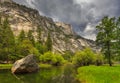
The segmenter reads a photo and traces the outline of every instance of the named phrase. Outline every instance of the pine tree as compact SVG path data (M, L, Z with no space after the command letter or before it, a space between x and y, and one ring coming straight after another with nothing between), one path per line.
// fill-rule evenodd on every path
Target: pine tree
M19 35L18 37L18 41L21 42L26 39L25 33L24 30L22 30Z
M35 46L39 51L39 53L44 54L46 52L47 52L46 44L45 46L43 43L41 37L41 31L42 31L40 27L41 26L39 26L36 31L37 33L37 41Z
M6 57L7 61L9 60L13 52L14 47L15 43L15 40L14 35L12 31L9 23L8 18L5 18L5 19L2 24L1 31L0 30L1 36L0 35L1 39L1 42L0 42L2 49L2 53L3 57Z
M116 52L115 54L117 55L117 59L120 59L120 55L119 57L120 53L120 17L119 17L116 22L115 37L115 41L114 44L115 42L115 47L114 48Z
M39 43L43 43L41 41L41 28L39 26L37 29L37 39Z
M52 51L52 42L51 37L49 32L48 35L48 36L45 44L47 49L47 51Z
M3 33L3 29L2 26L3 28L2 23L2 19L0 15L0 45L2 43Z
M99 25L97 26L96 27L98 31L97 37L96 40L97 44L101 45L102 49L102 51L106 56L108 58L108 62L110 66L112 66L111 57L111 50L112 52L111 47L112 46L111 43L113 40L113 34L114 36L113 32L115 29L115 18L112 18L104 17Z
M39 55L39 51L33 46L30 40L26 39L22 41L18 46L19 47L18 52L21 58L22 57L27 56L29 54L35 54L37 57Z
M30 29L27 35L27 37L32 43L34 47L35 44L34 36L32 34L32 29L31 31Z
M0 59L2 59L2 53L1 55L2 51L2 45L3 39L2 41L3 35L3 34L2 22L1 15L0 17Z

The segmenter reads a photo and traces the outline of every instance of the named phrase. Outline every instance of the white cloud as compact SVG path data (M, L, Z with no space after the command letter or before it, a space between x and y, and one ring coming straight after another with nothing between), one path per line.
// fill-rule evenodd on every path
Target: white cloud
M95 28L94 27L96 26L90 23L88 23L84 31L84 33L87 33L95 31Z
M96 38L95 30L96 32L95 25L94 24L88 23L83 33L84 33L84 37L88 39L92 39L95 40Z

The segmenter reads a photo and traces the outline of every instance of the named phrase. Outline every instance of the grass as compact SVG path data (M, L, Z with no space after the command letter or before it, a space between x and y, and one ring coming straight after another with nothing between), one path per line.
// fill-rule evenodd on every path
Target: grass
M0 69L11 69L11 68L13 64L0 64ZM39 66L41 68L48 68L53 66L49 64L44 64L40 63Z
M40 63L39 66L41 68L49 68L53 66L49 64L44 64Z
M12 64L0 64L0 69L10 69L12 66Z
M13 64L0 64L0 69L11 69L11 68ZM44 64L40 63L39 66L41 68L48 68L53 66L49 64Z
M107 66L86 66L78 68L78 75L77 76L78 80L82 81L80 82L83 83L120 83L120 65L116 65L118 66L111 66L113 67Z

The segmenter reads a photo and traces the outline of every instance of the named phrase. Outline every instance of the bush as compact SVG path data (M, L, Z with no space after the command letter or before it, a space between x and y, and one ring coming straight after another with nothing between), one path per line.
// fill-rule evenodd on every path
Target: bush
M66 60L70 62L71 62L74 55L74 53L68 50L67 51L66 50L62 56L64 57L65 61Z
M102 65L104 62L104 57L101 53L97 53L99 54L96 54L96 59L95 64L98 66Z
M55 66L60 65L62 65L64 62L64 58L59 54L54 54L51 52L48 52L44 53L44 55L41 55L40 58L40 62L45 63L52 64L53 65L57 65Z
M18 48L18 52L20 56L21 54L21 57L27 56L29 54L36 54L34 55L39 56L39 51L32 45L31 41L27 40L23 40L19 45Z
M45 54L43 53L47 52L47 47L46 46L41 44L42 43L37 42L35 45L35 46L38 50L40 54Z
M79 66L84 66L92 64L95 62L95 55L93 51L89 48L87 48L81 51L76 52L75 56L73 57L73 61L72 61L74 65L78 67Z

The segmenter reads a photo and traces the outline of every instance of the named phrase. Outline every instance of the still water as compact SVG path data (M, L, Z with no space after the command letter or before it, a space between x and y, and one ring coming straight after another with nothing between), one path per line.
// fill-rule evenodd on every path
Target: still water
M29 74L13 75L10 70L9 70L3 69L5 70L0 70L0 83L79 83L79 82L75 80L75 71L73 67L69 66L64 66L66 67L62 67L46 68L41 68L39 72L30 74Z

